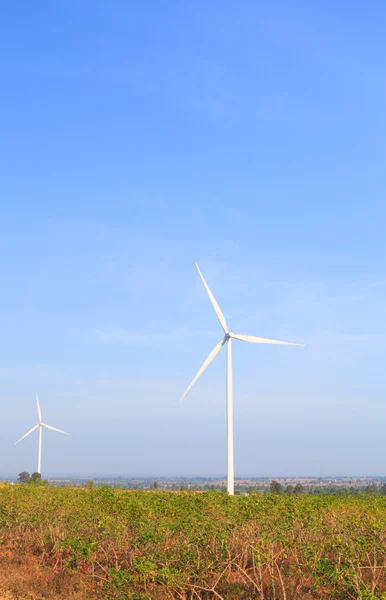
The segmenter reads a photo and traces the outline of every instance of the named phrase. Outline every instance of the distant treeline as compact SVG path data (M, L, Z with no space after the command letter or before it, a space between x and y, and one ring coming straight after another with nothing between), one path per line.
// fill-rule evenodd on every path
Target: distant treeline
M365 486L338 486L334 485L324 486L319 485L313 486L303 486L300 484L283 486L280 482L273 480L270 485L269 493L272 493L282 495L298 495L302 494L323 495L348 496L361 494L380 495L386 495L386 484L383 484L379 487L372 482Z
M163 480L157 481L147 480L139 481L121 480L115 481L99 479L79 480L55 480L51 482L47 480L42 480L41 475L36 472L31 475L26 471L19 473L17 481L18 483L59 487L70 487L101 488L139 490L190 491L194 492L205 491L215 491L226 494L226 486L211 483L208 479L197 480L177 479L172 483ZM239 485L235 481L235 495L247 495L252 493L271 494L294 496L306 495L327 496L354 496L363 494L370 495L386 495L386 483L380 482L376 483L370 482L365 485L326 484L304 485L297 483L283 484L274 479L269 483L258 483L250 485Z

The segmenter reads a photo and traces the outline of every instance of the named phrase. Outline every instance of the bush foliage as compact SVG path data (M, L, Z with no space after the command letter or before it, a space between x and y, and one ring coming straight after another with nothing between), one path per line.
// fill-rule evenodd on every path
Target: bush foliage
M287 494L236 496L232 497L216 492L123 491L106 487L85 489L44 487L24 485L5 485L0 488L0 572L4 573L16 565L18 569L39 568L44 577L31 577L28 590L23 591L21 578L8 578L6 585L0 576L0 592L11 594L10 598L40 598L161 599L237 599L257 598L261 600L364 599L386 598L386 497L363 494L355 497L335 497ZM47 581L52 581L52 590L47 589Z

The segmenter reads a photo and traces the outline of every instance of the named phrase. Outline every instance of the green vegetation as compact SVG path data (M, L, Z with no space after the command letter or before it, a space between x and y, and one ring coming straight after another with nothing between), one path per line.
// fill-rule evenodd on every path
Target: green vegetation
M41 473L36 472L32 473L31 477L28 472L21 472L18 476L18 482L20 483L24 483L36 485L49 485L48 480L43 480L40 474Z
M58 488L30 485L2 485L0 493L0 597L15 598L142 599L236 599L258 598L262 600L329 599L386 599L386 495L366 493L346 497L297 494L293 491L264 495L257 492L247 496L230 497L218 491L203 492L130 491L114 490L108 486L83 488ZM12 569L19 576L11 577Z

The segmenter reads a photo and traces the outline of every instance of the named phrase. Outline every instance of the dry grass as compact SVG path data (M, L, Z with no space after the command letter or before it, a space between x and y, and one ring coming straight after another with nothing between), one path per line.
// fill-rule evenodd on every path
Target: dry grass
M0 551L0 600L53 600L82 600L87 596L80 591L82 587L79 575L65 572L56 572L44 566L39 558L31 554L19 555L3 547Z

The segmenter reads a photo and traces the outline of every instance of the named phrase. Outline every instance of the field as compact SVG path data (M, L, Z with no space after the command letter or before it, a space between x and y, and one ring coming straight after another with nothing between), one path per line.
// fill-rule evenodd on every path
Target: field
M114 490L110 488L86 489L39 487L28 485L2 485L0 489L0 598L29 600L146 599L238 599L257 598L261 600L364 599L386 598L386 498L363 496L343 498L306 496L294 497L254 494L247 497L229 497L218 492L154 492Z

